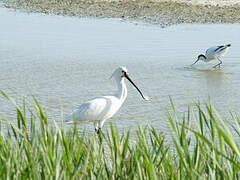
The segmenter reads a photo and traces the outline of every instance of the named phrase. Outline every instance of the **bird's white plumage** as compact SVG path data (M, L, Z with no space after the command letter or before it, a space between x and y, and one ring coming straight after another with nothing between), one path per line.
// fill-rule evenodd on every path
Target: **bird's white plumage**
M228 50L230 46L224 45L220 46L215 46L208 49L207 50L205 54L206 57L208 61L216 59L221 57L225 55Z
M147 100L147 99L140 91L127 75L128 71L125 67L120 67L115 70L112 76L115 79L117 87L117 92L113 95L98 97L91 100L82 104L69 116L68 121L92 121L96 123L97 123L96 129L102 128L103 125L105 121L106 120L112 117L119 109L121 107L127 96L127 88L125 82L125 78L127 78L137 89L145 100Z
M101 96L103 97L98 97L91 100L87 102L80 105L72 114L72 120L75 121L90 121L97 122L102 120L111 118L118 110L120 108L121 104L118 98L114 96ZM114 105L116 106L111 106Z
M220 62L217 65L213 66L214 68L218 66L219 68L222 63L222 60L221 62L220 57L224 56L228 50L231 45L232 44L226 44L228 45L215 46L208 49L206 51L205 55L201 54L199 55L197 60L191 65L193 65L200 60L205 61L203 62L208 62L216 59Z

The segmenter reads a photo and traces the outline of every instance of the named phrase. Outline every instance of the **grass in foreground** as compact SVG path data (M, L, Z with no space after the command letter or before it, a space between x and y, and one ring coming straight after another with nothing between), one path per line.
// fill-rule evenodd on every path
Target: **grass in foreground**
M80 136L76 125L69 131L52 124L49 124L47 116L37 100L34 100L34 104L30 107L25 104L21 108L10 98L2 92L2 94L14 104L16 109L16 123L9 123L8 133L0 135L0 179L94 179L238 179L240 176L240 148L237 142L240 134L240 121L238 117L232 116L236 123L230 128L218 117L216 112L211 105L202 106L196 105L197 111L193 113L190 109L186 116L182 117L182 121L176 118L176 113L168 113L166 120L169 122L173 136L172 145L167 144L163 134L156 129L151 127L139 128L134 142L130 140L131 136L131 131L120 134L117 130L115 126L111 126L107 133L98 135L88 136ZM189 124L194 121L194 127ZM231 135L234 132L236 136Z

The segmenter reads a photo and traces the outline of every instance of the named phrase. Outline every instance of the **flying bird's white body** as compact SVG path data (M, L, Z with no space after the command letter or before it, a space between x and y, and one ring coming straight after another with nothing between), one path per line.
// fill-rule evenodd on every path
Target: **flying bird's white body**
M126 99L127 95L127 88L125 82L125 76L127 79L129 78L127 74L127 69L123 67L116 69L112 76L115 80L117 85L117 92L113 95L98 97L91 100L80 105L70 116L70 120L73 121L91 121L95 123L96 125L95 129L97 130L101 129L105 121L113 116L120 108ZM146 98L140 91L140 93L145 100L148 100L147 96ZM137 85L133 85L138 89L136 90L141 91L135 86Z
M208 62L213 60L217 60L216 59L220 62L217 65L213 66L214 68L218 66L219 66L219 68L222 63L222 60L221 62L220 57L222 57L226 54L228 50L231 45L232 44L226 44L228 45L215 46L208 49L206 51L205 55L201 54L198 57L198 58L192 65L199 61L200 60L205 61L203 62Z

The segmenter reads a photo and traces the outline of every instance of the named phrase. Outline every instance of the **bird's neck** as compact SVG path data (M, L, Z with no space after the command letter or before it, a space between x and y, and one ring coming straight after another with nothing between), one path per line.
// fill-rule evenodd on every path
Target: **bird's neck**
M121 79L121 80L117 82L117 86L118 90L117 92L117 96L120 100L125 101L125 100L127 96L127 89L124 79Z
M207 62L208 60L207 56L204 55L202 58L202 61Z

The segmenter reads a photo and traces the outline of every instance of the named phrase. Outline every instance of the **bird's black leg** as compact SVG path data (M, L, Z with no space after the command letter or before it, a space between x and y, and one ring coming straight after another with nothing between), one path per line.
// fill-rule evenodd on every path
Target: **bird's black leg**
M100 134L102 132L101 128L95 128L95 132L98 134Z
M98 123L94 122L94 127L96 133L98 129Z
M103 137L101 136L103 136L101 128L95 128L95 133L96 131L97 136L99 139L100 144L102 144L103 140Z
M95 132L98 134L102 133L101 132L101 128L99 127L99 123L95 123Z
M218 57L219 63L216 65L212 67L215 68L218 66L220 69L220 64L221 66L222 62Z

